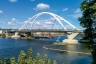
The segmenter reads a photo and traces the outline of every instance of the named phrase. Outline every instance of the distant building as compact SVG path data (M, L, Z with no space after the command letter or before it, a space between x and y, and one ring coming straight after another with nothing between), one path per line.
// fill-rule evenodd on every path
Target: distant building
M2 32L4 31L0 30L0 34L4 33Z

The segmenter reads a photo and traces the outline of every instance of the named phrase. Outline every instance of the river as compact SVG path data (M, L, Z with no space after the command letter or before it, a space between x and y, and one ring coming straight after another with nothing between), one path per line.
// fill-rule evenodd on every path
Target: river
M0 38L0 57L3 58L7 57L8 58L13 57L13 56L17 58L21 50L25 50L23 51L27 52L28 48L32 47L33 51L33 56L35 57L37 53L40 53L42 56L46 53L51 60L56 60L58 64L91 64L91 55L87 54L79 54L70 52L66 52L62 53L57 51L51 50L47 50L42 47L45 45L49 45L53 43L53 42L57 40L62 41L62 39L66 39L66 37L63 37L63 36L59 38L58 37L54 37L51 39L34 39L30 40L20 39L3 38ZM65 49L73 51L75 51L73 50L87 53L89 53L89 49L88 51L87 46L86 44L81 44L79 43L78 45L74 45L60 46L51 46L47 48L52 48ZM80 39L81 38L77 38L79 42Z

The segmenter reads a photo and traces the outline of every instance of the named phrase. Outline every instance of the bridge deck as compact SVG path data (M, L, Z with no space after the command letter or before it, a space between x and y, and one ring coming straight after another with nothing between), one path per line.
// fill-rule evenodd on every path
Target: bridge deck
M12 32L78 32L80 31L70 30L41 30L37 29L39 30L21 30L9 31Z

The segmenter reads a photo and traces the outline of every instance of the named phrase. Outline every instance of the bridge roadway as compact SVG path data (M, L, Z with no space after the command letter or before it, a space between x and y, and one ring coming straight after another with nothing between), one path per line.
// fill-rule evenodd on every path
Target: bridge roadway
M54 29L50 30L52 29L36 29L32 30L26 29L28 30L18 30L8 31L11 32L58 32L62 33L67 32L80 32L82 31L74 30L66 30L58 29L60 30Z

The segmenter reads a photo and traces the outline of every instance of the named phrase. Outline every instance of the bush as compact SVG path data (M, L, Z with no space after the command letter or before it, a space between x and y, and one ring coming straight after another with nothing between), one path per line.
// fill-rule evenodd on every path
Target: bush
M37 53L37 54L36 58L33 58L33 54L32 56L33 52L31 47L29 50L28 48L28 54L27 54L23 51L22 50L18 56L18 61L16 63L15 58L16 57L12 57L8 59L9 58L0 59L0 64L57 64L56 60L55 59L52 63L51 60L47 58L49 57L45 54L43 57L39 54L41 53Z
M7 35L3 34L0 34L0 37L5 37Z

